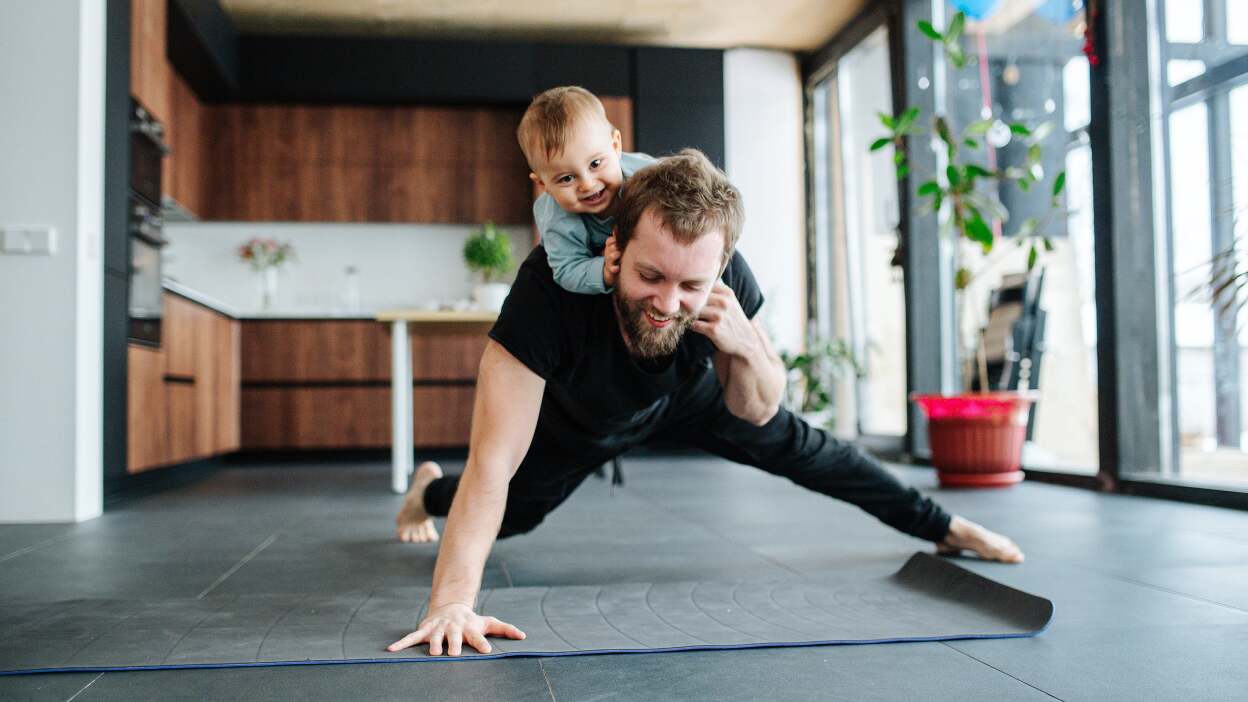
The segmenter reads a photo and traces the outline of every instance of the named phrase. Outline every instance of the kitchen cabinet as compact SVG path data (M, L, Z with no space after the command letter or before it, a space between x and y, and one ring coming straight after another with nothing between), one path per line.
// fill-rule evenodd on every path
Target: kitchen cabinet
M166 462L168 454L168 402L166 398L164 378L164 360L161 350L137 345L130 345L128 349L127 402L127 472L134 473L153 468Z
M383 449L391 445L390 339L387 325L365 320L247 320L242 323L241 449ZM423 448L468 446L478 364L487 341L488 324L474 323L413 324L410 342L414 384L413 407L415 446Z
M161 342L165 360L165 375L185 380L194 378L195 374L197 345L196 332L199 305L179 296L166 294L164 298Z
M385 327L370 320L299 321L285 320L248 320L243 322L241 343L242 379L244 383L282 383L293 384L338 381L384 381L389 377L390 347Z
M131 0L131 19L130 72L131 94L161 122L168 125L171 115L171 103L170 82L172 72L166 57L167 0Z
M130 92L165 128L166 140L172 149L162 165L162 195L171 197L192 214L199 216L204 210L204 173L202 164L204 148L203 106L187 82L173 68L167 57L167 0L131 0L131 53Z
M165 125L172 152L165 158L163 188L164 194L176 200L184 209L199 217L205 211L204 194L204 140L203 107L184 79L174 71L170 70L171 112L169 120Z
M333 449L382 448L389 445L389 392L383 388L363 386L347 387L266 387L244 386L242 393L242 448L247 449Z
M215 145L201 166L205 180L203 218L224 221L393 222L478 224L487 220L502 224L523 224L532 220L528 168L513 136L524 109L465 107L222 104L204 107L205 142Z
M227 453L237 451L240 446L240 384L241 380L240 363L240 325L238 321L221 315L213 315L212 323L215 328L212 338L215 348L213 354L216 375L213 391L215 416L211 426L215 436L213 448L213 453Z
M166 293L161 348L131 345L128 350L128 449L127 472L133 473L235 451L239 446L239 322L179 296Z

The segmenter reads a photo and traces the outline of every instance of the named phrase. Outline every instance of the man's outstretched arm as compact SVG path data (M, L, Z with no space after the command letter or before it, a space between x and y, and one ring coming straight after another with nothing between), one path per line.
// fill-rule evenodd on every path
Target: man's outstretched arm
M529 448L536 427L545 382L492 339L487 345L480 365L467 462L448 515L436 565L428 610L418 629L387 647L392 652L428 642L430 655L441 655L444 640L447 654L458 657L465 641L482 653L490 652L487 634L521 638L525 635L513 626L491 617L479 617L473 610L486 559L502 523L510 481Z

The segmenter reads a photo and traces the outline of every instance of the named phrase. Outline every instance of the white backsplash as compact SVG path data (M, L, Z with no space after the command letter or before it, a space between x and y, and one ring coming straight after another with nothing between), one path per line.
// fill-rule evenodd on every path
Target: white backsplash
M466 225L365 224L361 223L167 223L163 232L171 244L165 248L164 275L187 287L217 299L245 315L260 311L260 294L256 274L236 257L237 247L254 236L293 243L296 259L282 268L274 310L296 313L339 313L346 309L347 266L354 266L358 269L359 309L368 312L380 309L421 307L468 298L475 283L462 259L463 243L477 227ZM511 237L517 266L531 250L532 229L528 226L504 227Z

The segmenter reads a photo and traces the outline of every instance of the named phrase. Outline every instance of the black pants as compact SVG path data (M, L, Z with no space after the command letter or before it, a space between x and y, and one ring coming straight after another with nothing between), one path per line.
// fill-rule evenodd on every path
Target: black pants
M754 466L815 491L855 505L902 532L931 541L941 541L947 533L951 517L940 506L900 482L874 459L853 445L836 439L823 430L813 427L783 408L762 428L733 416L724 405L722 387L710 369L667 398L652 419L638 426L604 436L573 427L559 418L559 410L544 406L529 450L511 481L499 538L531 531L601 465L632 447L656 439L692 445L734 462ZM460 478L449 476L432 481L424 496L424 507L433 516L447 515Z

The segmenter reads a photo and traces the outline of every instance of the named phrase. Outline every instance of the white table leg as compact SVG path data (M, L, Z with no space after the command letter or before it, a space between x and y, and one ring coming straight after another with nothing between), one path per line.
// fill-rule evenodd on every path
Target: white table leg
M413 384L407 321L396 320L392 324L392 490L402 495L407 490L409 477L413 469L414 458L413 413Z

